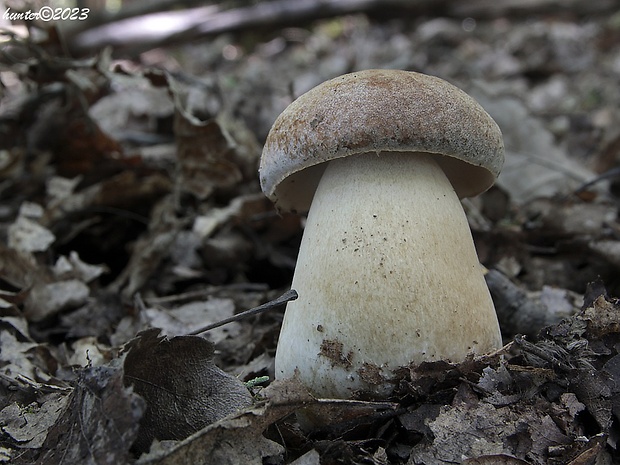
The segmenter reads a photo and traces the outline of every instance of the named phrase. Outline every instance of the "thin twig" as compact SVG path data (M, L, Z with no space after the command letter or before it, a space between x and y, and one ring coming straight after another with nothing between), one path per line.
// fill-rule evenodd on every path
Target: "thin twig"
M620 177L620 167L616 167L609 170L597 176L593 179L583 184L574 191L575 194L578 194L584 191L599 182L615 178Z
M275 299L259 306L245 311L215 323L206 326L188 334L191 335L196 335L211 330L229 323L243 319L243 318L264 312L284 304L290 301L297 299L298 295L295 290L291 289Z

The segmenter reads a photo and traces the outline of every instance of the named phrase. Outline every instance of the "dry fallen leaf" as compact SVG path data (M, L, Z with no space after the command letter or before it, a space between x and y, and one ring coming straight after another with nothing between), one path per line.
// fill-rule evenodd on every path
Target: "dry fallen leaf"
M442 407L439 417L428 423L433 435L433 443L414 447L412 455L418 463L458 463L467 458L474 458L487 455L500 454L507 452L520 455L524 454L536 464L545 464L547 448L552 445L567 444L571 441L557 427L549 415L541 415L534 406L524 410L522 406L514 410L508 407L497 408L485 403L469 405L456 402L456 405Z
M55 362L49 363L52 359L46 346L29 340L24 341L22 335L13 331L3 329L0 333L0 373L10 379L14 379L18 376L24 376L35 381L48 381L50 376L49 374Z
M52 268L55 276L60 279L74 278L79 279L87 283L93 281L107 271L106 266L88 264L81 260L77 252L71 251L68 257L64 256L60 256Z
M16 221L9 226L8 235L8 246L23 253L40 252L47 250L56 239L53 233L46 228L42 226L37 222L24 216L19 216Z
M97 291L92 293L85 305L69 313L61 315L59 326L67 331L67 338L86 337L92 336L102 338L109 337L113 329L117 327L118 323L126 314L126 310L120 297L116 292Z
M141 452L147 451L153 439L166 440L182 440L206 426L251 404L251 395L243 383L215 366L212 359L214 348L213 344L203 338L196 336L179 336L169 339L159 335L160 329L151 329L142 332L125 346L127 351L124 363L125 384L133 386L135 391L146 400L147 406L134 447Z
M141 288L156 271L160 263L168 254L171 246L182 227L182 222L176 217L174 202L171 196L166 196L155 205L152 215L152 219L147 232L140 237L133 246L129 262L110 287L111 291L121 289L123 296L130 298Z
M178 187L183 192L188 192L203 200L210 196L215 189L232 186L242 180L242 173L234 160L234 154L235 146L225 126L215 119L208 116L204 120L194 114L194 110L200 111L205 109L194 109L197 89L185 89L177 82L167 76L167 83L175 104L174 131L177 143L177 160L179 172Z
M528 108L520 101L509 96L501 95L491 96L487 88L471 88L471 93L491 115L501 128L506 149L506 162L497 183L507 192L515 204L523 204L537 197L553 197L556 193L564 194L579 186L580 184L593 178L593 173L581 164L568 157L566 151L555 143L552 133L544 126L541 120L531 114Z
M291 462L291 465L320 465L320 454L314 449L312 449L306 453L295 460L295 461Z
M137 465L184 465L190 463L194 465L235 465L239 464L250 465L262 465L271 458L279 459L285 450L281 445L264 437L263 432L271 425L303 407L311 404L315 401L302 386L295 380L275 381L261 393L262 403L248 408L233 416L225 418L205 428L167 450L152 451L138 460Z
M28 319L35 322L43 320L69 308L75 308L85 304L90 294L90 288L80 280L71 279L68 280L44 284L35 285L29 292L25 304L25 314Z
M47 399L40 405L36 402L23 406L16 403L11 404L0 411L0 417L1 431L12 439L21 448L25 448L34 449L42 447L49 431L65 408L67 401L67 396L57 394Z
M138 429L138 422L144 411L144 402L131 389L123 386L122 369L111 366L102 366L84 369L79 373L76 385L70 396L65 409L49 432L36 465L58 465L70 463L89 465L117 465L126 464L130 456L129 450L136 437Z

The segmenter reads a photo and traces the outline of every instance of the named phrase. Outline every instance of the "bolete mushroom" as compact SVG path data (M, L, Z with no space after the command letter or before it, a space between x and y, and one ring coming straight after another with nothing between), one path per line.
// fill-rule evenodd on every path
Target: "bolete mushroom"
M398 70L366 70L337 77L312 89L290 104L274 123L267 138L261 158L260 177L262 189L281 211L309 211L292 283L300 298L287 305L275 359L276 378L297 377L315 396L349 398L362 394L388 396L393 390L393 377L398 367L435 360L462 361L470 354L489 352L500 347L502 342L497 318L459 198L477 195L492 186L503 164L503 143L499 127L477 102L456 87L436 77Z

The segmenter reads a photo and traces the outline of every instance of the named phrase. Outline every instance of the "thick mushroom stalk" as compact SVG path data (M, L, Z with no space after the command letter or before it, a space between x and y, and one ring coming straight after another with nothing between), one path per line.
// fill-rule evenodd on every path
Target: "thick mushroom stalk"
M455 190L432 154L406 152L374 152L330 161L321 179L309 212L292 285L300 295L297 300L288 304L276 354L276 378L297 377L317 396L347 398L363 393L385 396L394 388L391 382L396 368L413 363L438 360L462 361L469 353L485 353L501 347L501 337L495 312L476 253L466 218Z

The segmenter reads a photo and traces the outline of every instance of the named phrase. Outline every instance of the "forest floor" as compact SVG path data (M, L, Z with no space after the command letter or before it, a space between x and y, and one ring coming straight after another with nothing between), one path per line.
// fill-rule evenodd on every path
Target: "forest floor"
M199 464L203 463L274 464L611 464L620 461L620 300L619 162L620 158L620 11L579 14L561 10L512 15L498 11L477 17L434 11L424 14L354 14L221 34L137 53L106 49L79 57L68 56L53 29L26 38L5 34L0 51L0 462L20 464ZM323 81L345 73L372 68L398 68L440 76L475 97L502 128L507 160L496 186L481 196L463 202L499 317L505 348L458 364L441 361L408 367L390 399L316 400L294 381L274 381L273 361L284 309L280 306L203 333L200 329L276 298L289 290L304 223L298 214L279 215L260 190L257 172L262 146L275 117L298 96ZM316 419L312 427L300 425L295 414L303 409Z

